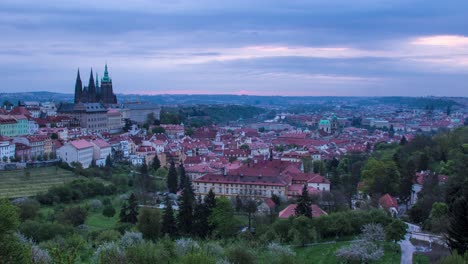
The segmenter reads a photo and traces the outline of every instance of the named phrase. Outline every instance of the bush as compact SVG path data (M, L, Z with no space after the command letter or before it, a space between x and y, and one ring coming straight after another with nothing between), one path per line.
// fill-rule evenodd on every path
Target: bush
M203 247L205 252L210 255L217 258L221 258L224 254L224 249L218 243L214 242L207 242Z
M100 246L99 246L94 255L95 262L101 264L123 264L127 263L126 261L126 257L125 253L116 243L112 242L108 243L105 243Z
M19 216L21 221L24 221L30 219L34 219L37 215L38 210L39 212L40 206L40 205L38 201L33 199L24 199L16 201L12 202L19 208Z
M63 225L55 223L41 223L36 221L28 220L20 225L19 229L21 233L27 237L32 239L37 242L40 242L52 239L57 236L64 236L70 233L72 233L72 229Z
M128 263L148 264L159 263L170 263L172 259L169 253L164 248L161 244L155 244L152 242L146 242L128 247L126 251L127 259Z
M111 205L108 205L104 206L104 207L102 212L103 216L109 217L109 218L114 216L116 213L116 212L115 208Z
M466 253L463 255L458 254L455 250L451 255L444 258L440 261L440 264L464 264L468 263L468 253Z
M271 242L267 247L268 250L270 255L270 259L271 263L284 264L291 264L295 263L295 258L296 254L290 247L285 245L281 245L277 243Z
M126 231L124 235L122 237L120 241L120 245L125 248L133 246L138 245L144 242L143 238L142 233L136 232L130 232Z
M83 225L85 221L87 216L87 211L83 208L79 206L77 207L72 207L66 208L62 211L64 212L60 212L56 215L56 219L60 222L68 224L75 226Z
M97 236L95 240L96 244L99 245L108 242L115 242L119 240L121 236L119 232L114 230L107 230L100 232Z
M176 252L179 256L183 256L191 252L196 251L200 249L199 243L195 241L190 238L182 238L175 241Z
M31 248L32 258L32 262L34 263L41 264L45 264L52 263L52 258L51 258L49 253L48 250L42 249L36 245L33 245Z
M202 252L193 252L191 253L186 255L181 258L180 263L183 264L215 264L217 263L215 258L212 256Z
M94 199L90 201L89 206L91 211L95 212L99 212L102 208L103 205L101 201L96 199Z
M337 250L336 255L338 258L342 259L347 263L352 262L363 263L367 263L371 261L376 261L383 257L384 253L382 248L378 247L376 244L364 241L360 241L352 244L350 246L344 247Z
M226 251L226 256L228 261L233 264L252 264L256 263L256 257L254 252L248 248L240 245L231 245Z

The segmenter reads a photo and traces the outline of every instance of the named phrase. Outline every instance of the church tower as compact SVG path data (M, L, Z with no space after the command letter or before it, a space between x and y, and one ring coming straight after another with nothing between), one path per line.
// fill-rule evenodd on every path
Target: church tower
M82 91L83 90L82 83L80 76L80 74L79 69L78 69L76 81L75 86L75 90L74 103L77 103L81 101Z
M91 69L89 82L88 87L88 102L92 103L93 102L97 102L96 97L96 88L93 75L92 69Z
M100 97L101 101L105 104L116 104L117 102L116 96L114 95L113 90L112 83L112 79L109 77L107 64L106 62L105 67L104 76L102 77L101 82L100 93L101 93Z

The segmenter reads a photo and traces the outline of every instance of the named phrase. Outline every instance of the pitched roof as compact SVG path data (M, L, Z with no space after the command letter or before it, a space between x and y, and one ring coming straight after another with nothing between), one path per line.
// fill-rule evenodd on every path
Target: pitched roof
M290 205L281 211L279 213L279 218L288 218L292 216L295 216L295 210L297 206L297 204L290 204ZM317 205L316 204L312 204L311 207L312 213L312 217L318 217L322 215L326 215L328 214Z
M83 139L78 140L70 141L70 144L77 149L79 149L92 148L92 144L87 141Z
M398 204L396 198L391 196L392 195L386 194L379 199L379 205L383 208L387 210L393 207L396 208L398 208Z

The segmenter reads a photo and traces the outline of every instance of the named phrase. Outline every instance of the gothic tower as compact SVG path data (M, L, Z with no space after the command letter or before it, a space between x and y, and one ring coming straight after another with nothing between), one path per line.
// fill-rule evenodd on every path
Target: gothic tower
M106 62L105 68L104 75L101 80L101 84L100 91L101 95L100 96L101 101L105 104L116 104L117 102L116 96L114 95L113 90L112 83L112 79L109 77L107 64Z
M91 69L89 82L88 87L88 102L93 103L93 102L97 102L96 93L96 88L93 75L92 69Z
M82 83L80 76L80 74L79 69L78 69L76 81L75 86L75 90L74 103L77 103L81 101L82 91L83 90Z

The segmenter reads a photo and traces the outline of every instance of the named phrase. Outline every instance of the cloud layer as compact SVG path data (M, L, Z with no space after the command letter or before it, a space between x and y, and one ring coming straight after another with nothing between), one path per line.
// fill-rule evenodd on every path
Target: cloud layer
M91 66L102 74L104 62L108 63L117 93L169 94L174 93L215 94L304 95L351 95L468 96L468 2L459 0L448 3L406 0L308 1L245 0L227 1L202 0L154 1L145 0L131 1L116 0L88 1L69 1L47 0L41 2L21 0L3 0L0 4L0 76L3 81L1 90L6 92L44 90L72 93L76 71L79 66L86 83Z

